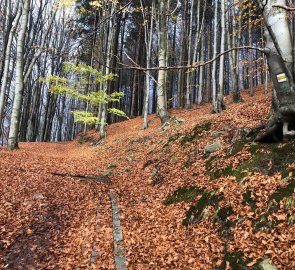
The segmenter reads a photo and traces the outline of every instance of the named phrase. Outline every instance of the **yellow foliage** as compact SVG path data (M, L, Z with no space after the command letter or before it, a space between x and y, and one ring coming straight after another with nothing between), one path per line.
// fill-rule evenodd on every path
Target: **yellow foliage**
M59 2L61 6L67 7L71 6L75 4L75 0L60 0L60 2Z

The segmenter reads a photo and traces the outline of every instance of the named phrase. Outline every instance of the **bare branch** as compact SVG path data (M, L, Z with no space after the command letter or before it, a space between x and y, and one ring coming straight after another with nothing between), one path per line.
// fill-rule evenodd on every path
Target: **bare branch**
M295 8L290 7L282 5L272 5L272 7L282 8L283 9L287 11L295 11Z
M223 55L228 53L234 50L248 49L253 50L257 50L261 52L265 53L265 50L263 48L250 46L242 46L238 47L235 47L227 50L222 53L218 54L216 57L209 60L205 62L201 62L195 63L191 65L181 66L174 66L156 67L146 68L140 67L137 63L136 66L128 66L124 65L125 67L125 69L131 69L135 70L146 71L151 70L149 71L166 70L179 70L181 69L186 70L195 69L202 66L206 66L206 65L210 64L218 59ZM122 62L121 65L123 65Z

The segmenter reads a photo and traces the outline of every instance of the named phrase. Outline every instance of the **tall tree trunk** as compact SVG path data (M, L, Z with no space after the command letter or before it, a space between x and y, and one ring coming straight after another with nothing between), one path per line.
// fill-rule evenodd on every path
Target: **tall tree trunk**
M21 8L19 8L18 12L13 22L12 27L9 34L5 52L4 66L1 84L0 97L0 121L2 120L3 116L5 98L5 94L6 92L9 74L10 58L13 39L20 18L22 13Z
M236 103L240 102L241 100L240 92L239 88L239 84L238 79L239 81L238 57L239 51L233 50L229 55L230 70L232 87L233 98L233 102ZM231 17L232 27L231 35L227 34L227 39L229 48L233 48L237 46L237 38L236 40L237 32L235 14L235 1L231 2L232 7L231 11L232 11ZM226 17L226 28L229 29L229 23L230 17L228 14Z
M147 54L146 61L146 65L147 69L150 68L151 61L152 47L153 33L154 23L154 19L155 1L153 0L152 3L152 9L150 19L150 25L148 29L148 25L149 25L146 21L145 26L145 36L146 56ZM145 79L145 94L143 110L144 124L143 123L144 129L148 128L148 119L149 103L150 89L151 85L150 84L150 79L151 73L148 69L146 72Z
M191 0L190 16L189 25L188 45L188 59L187 64L188 66L191 65L192 61L191 62L192 54L192 36L193 28L194 4L194 0ZM192 72L188 72L186 82L186 103L185 107L188 109L191 108L192 104L192 82L191 78Z
M158 53L159 63L159 67L164 67L166 66L167 32L167 4L166 0L161 0L159 4L160 5L159 10L159 15L158 38L159 48ZM166 86L165 82L166 72L165 70L160 69L158 73L158 82L157 101L158 111L161 122L163 124L169 120L170 118L167 108L166 95Z
M17 53L16 70L15 89L13 105L12 110L11 121L9 133L8 144L8 149L12 150L18 147L18 135L20 120L20 114L22 102L24 86L24 49L26 33L29 12L30 6L30 0L23 0L22 15L19 34L18 36Z
M284 139L295 136L295 79L294 70L293 45L290 29L290 25L287 20L287 13L284 9L274 6L286 6L286 0L274 0L272 1L259 1L260 7L262 8L267 30L267 42L265 47L269 68L270 74L274 87L274 92L273 94L276 106L273 107L274 113L272 120L268 124L265 134L259 139L266 139L270 137L275 140Z

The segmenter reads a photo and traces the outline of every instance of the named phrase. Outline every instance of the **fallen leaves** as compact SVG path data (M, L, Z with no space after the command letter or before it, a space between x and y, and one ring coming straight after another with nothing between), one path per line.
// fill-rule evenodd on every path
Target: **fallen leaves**
M172 125L167 132L159 132L159 120L152 121L149 130L141 130L142 119L138 118L108 126L108 136L104 144L90 147L79 145L75 142L54 144L50 143L22 144L20 151L10 152L1 150L0 193L0 268L8 262L12 270L20 254L27 264L32 264L28 257L35 254L38 269L113 269L113 242L110 203L108 197L109 185L87 181L78 181L70 177L52 174L52 172L67 175L97 175L111 170L112 189L118 194L122 219L121 220L128 257L128 269L176 269L182 270L209 269L219 266L223 263L225 241L218 231L218 224L212 222L213 208L209 208L208 218L186 228L182 223L188 209L199 200L200 196L189 202L182 202L168 206L163 205L164 200L180 187L196 186L206 190L216 190L218 195L224 195L219 207L233 207L234 213L225 221L236 222L231 231L233 238L227 242L227 251L232 252L241 250L247 258L254 259L248 263L249 268L259 259L267 255L281 269L294 269L295 245L289 240L295 237L295 228L287 223L292 207L286 213L282 204L280 210L267 217L282 222L273 229L264 229L257 232L253 228L256 218L267 211L269 197L283 184L279 174L270 177L257 172L249 174L239 184L233 176L223 177L213 181L206 174L205 160L202 153L205 146L213 142L211 135L224 128L225 134L219 138L226 149L235 130L246 126L250 128L257 126L267 115L271 98L263 95L259 95L241 104L230 104L228 110L219 115L212 115L210 104L191 111L174 110L171 112L186 121L180 125ZM212 121L211 130L202 132L201 138L181 146L181 138L173 135L190 133L195 126L206 121ZM236 166L252 158L246 146L240 153L229 158L217 160L214 166L225 167L230 164ZM253 211L250 206L243 203L243 195L247 189L251 191L251 195L257 210ZM154 169L163 178L154 186L153 176ZM91 254L96 251L95 262L90 263ZM97 134L93 132L87 136L96 140ZM289 168L292 173L295 165L291 164ZM29 246L33 251L26 250L25 245ZM227 261L226 269L232 268Z

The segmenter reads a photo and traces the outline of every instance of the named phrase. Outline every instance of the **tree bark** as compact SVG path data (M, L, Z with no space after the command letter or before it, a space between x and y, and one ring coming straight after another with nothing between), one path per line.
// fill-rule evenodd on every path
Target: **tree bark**
M167 32L167 4L166 0L161 0L159 4L159 15L158 38L159 48L158 53L159 63L159 67L163 67L166 66ZM167 108L166 95L166 81L165 79L167 71L163 70L159 70L158 75L158 82L157 101L158 111L160 119L162 124L166 123L170 118Z
M288 139L295 136L295 91L294 70L293 47L290 29L290 26L287 20L287 10L273 6L277 5L281 6L286 4L284 0L274 0L272 1L259 1L260 7L262 8L265 21L267 42L265 48L270 74L274 87L273 98L276 106L273 106L273 116L266 129L265 133L257 138L262 141Z
M22 10L22 15L21 20L20 31L18 37L17 51L16 72L15 91L12 111L8 142L8 148L11 150L18 148L18 135L20 120L20 114L23 96L24 84L24 49L26 33L29 12L30 6L30 0L24 0Z

